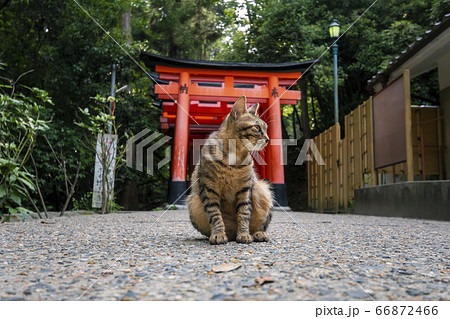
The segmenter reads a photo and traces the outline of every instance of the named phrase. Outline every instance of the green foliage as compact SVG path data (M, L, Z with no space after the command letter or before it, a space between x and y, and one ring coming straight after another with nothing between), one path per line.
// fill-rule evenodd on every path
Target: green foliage
M354 207L354 201L350 200L348 203L348 208L353 209Z
M109 106L106 104L110 99L105 98L98 95L92 100L99 102L99 105L94 105L83 109L79 108L80 112L85 118L85 122L76 122L75 124L82 128L86 129L94 138L94 146L96 143L97 135L100 133L104 133L108 132L108 126L111 125L111 130L113 127L112 123L115 121L115 116L110 114ZM114 134L114 132L111 133Z
M120 211L122 211L124 207L116 203L115 201L111 200L110 200L108 204L110 212L112 213Z
M166 0L151 0L149 1L133 1L133 8L134 15L132 23L133 37L137 40L145 43L146 47L160 54L178 58L201 59L207 59L211 58L211 48L222 36L225 29L232 21L229 14L231 4L227 2L215 0L192 0L188 1Z
M28 172L25 166L29 158L35 143L38 133L47 130L48 126L40 117L41 112L45 104L50 104L52 103L46 91L35 88L22 87L18 88L14 85L2 85L2 91L0 94L0 215L13 215L19 213L23 219L27 219L27 214L32 212L24 207L24 202L31 198L30 193L37 190L33 181L34 176ZM19 88L30 95L20 92L16 92ZM5 90L11 91L8 95ZM17 80L11 82L16 84Z
M91 209L92 197L92 192L87 192L79 199L74 198L72 199L73 207L74 210L89 210Z
M13 161L0 158L0 172L3 177L0 186L0 215L14 215L19 213L23 220L27 219L27 214L31 212L31 211L23 207L23 201L29 196L28 191L34 191L35 189L29 173L20 170L17 163Z
M9 67L5 72L5 77L14 78L32 68L34 72L26 76L28 86L39 86L45 88L52 96L54 104L41 111L48 122L48 130L37 137L33 154L39 174L39 184L45 186L41 191L49 209L59 210L63 207L67 187L66 179L73 180L77 169L77 163L81 161L81 168L74 198L79 199L85 194L91 192L94 163L92 149L83 144L84 129L74 124L83 120L82 110L92 105L92 96L109 96L111 64L115 62L117 66L117 88L128 85L132 88L130 93L119 93L116 102L119 130L120 135L134 131L138 132L144 128L158 130L160 110L152 107L153 98L150 94L150 81L139 66L72 1L58 2L47 0L17 0L9 3L0 13L2 40L0 44L0 61L8 62ZM125 38L120 28L120 19L123 12L131 8L131 1L125 0L112 2L92 0L79 2L130 54L135 60L139 60L140 51L147 47L145 43L134 41L130 47L123 42ZM120 195L127 179L133 179L139 186L143 209L162 203L166 197L168 172L166 168L155 177L150 178L122 167L118 173L116 192ZM145 24L146 15L142 15L140 22L138 12L132 16L132 24ZM158 194L151 198L148 194ZM133 7L140 4L133 2Z

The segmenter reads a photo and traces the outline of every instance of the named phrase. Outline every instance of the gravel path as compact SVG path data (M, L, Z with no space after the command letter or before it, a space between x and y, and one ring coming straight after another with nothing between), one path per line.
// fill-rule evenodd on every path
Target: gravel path
M0 300L313 300L449 300L450 263L449 258L450 223L424 220L342 215L330 215L290 212L293 219L284 212L275 212L269 232L272 240L268 243L238 244L234 242L219 246L213 246L190 226L187 211L153 211L115 214L66 217L17 223L0 224ZM211 269L226 263L237 268L226 272L215 272Z

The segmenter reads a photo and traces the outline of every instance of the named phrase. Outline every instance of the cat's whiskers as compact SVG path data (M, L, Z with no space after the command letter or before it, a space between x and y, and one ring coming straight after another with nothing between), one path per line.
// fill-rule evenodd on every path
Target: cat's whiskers
M276 120L272 120L270 121L265 122L268 124L274 122Z
M264 122L267 124L268 124L274 121L274 119L269 121L270 118L274 116L274 114L270 114L265 120L264 118ZM256 124L256 121L253 123Z

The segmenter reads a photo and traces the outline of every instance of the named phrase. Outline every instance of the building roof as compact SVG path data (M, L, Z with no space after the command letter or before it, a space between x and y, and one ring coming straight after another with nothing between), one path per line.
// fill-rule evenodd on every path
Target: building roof
M214 61L187 60L183 59L178 59L161 56L145 52L141 52L141 58L145 64L153 70L154 70L155 65L160 65L172 67L185 68L208 69L233 70L251 71L270 72L303 72L313 65L313 64L319 60L313 60L298 62L270 63L258 63L236 62Z
M368 83L367 89L372 89L379 83L386 84L390 78L395 78L398 69L405 68L415 68L415 70L411 70L411 76L414 77L426 72L436 66L432 58L437 53L442 54L442 51L447 51L450 46L450 41L440 41L448 38L448 34L450 34L450 13L445 15L442 21L436 23L431 29L426 31L423 36L418 38L411 45L392 61L390 61L388 66L384 71L380 71L369 80ZM415 57L428 45L432 45L435 47L433 52L428 52L414 62L407 66L407 62Z

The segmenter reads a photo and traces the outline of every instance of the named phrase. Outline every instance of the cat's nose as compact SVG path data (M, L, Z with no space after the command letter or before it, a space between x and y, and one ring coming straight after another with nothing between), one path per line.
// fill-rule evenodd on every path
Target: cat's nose
M268 144L269 143L269 139L267 137L265 140L266 144Z

